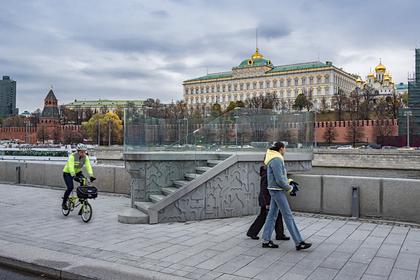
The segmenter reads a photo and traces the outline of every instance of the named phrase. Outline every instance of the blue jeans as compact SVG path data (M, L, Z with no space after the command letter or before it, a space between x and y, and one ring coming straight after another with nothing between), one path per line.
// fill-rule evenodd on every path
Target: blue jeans
M64 194L63 199L63 204L65 204L74 187L73 178L70 173L67 173L63 172L63 178L65 182L67 188ZM83 177L83 176L82 172L78 172L75 177Z
M296 225L288 202L284 191L269 190L271 197L270 206L268 214L266 219L263 233L262 238L264 242L270 241L273 232L278 211L280 210L284 221L290 234L296 245L303 241L299 231Z

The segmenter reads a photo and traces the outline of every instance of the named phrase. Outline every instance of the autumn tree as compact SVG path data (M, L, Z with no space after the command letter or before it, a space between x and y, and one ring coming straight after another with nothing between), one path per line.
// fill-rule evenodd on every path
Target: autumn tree
M277 107L279 102L275 95L273 94L267 94L265 95L255 96L255 97L248 99L245 101L246 107L251 108L269 109L273 109Z
M332 101L333 107L337 115L338 122L343 120L343 116L346 108L347 100L348 99L344 91L340 87L337 92L338 93L335 93L332 99Z
M292 108L295 110L300 111L302 111L304 107L305 108L311 107L310 103L311 103L305 95L301 93L301 94L298 95L295 100Z
M362 129L358 125L357 126L358 122L357 120L352 120L347 128L346 133L346 140L352 144L354 148L355 144L361 141L363 141L364 133Z
M328 111L329 108L326 97L323 95L321 98L320 104L320 108L319 108L321 113Z
M327 126L324 133L323 137L326 142L329 145L336 139L337 133L334 127L332 126Z
M49 139L49 134L47 129L44 125L40 125L39 127L38 125L37 133L37 137L38 141L42 141L42 143L46 143L44 142Z
M82 124L83 129L86 131L88 137L94 142L99 138L99 144L103 143L114 144L122 144L123 140L123 127L122 122L119 118L118 115L112 112L109 112L105 114L94 114L90 120Z
M63 143L66 144L75 144L83 142L83 135L81 131L75 130L64 130L63 133Z
M13 116L6 118L2 120L2 127L25 127L25 119L27 119L23 116Z
M52 131L52 139L56 145L58 143L61 141L61 128L60 126L56 126Z
M362 102L360 106L360 119L364 119L366 120L370 119L370 114L373 110L376 102L376 98L379 94L378 91L373 88L369 86L365 86L361 93L362 93Z

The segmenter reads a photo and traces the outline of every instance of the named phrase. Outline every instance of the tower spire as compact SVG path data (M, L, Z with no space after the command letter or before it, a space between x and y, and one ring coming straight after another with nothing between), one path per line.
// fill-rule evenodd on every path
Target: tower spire
M258 52L258 28L256 28L256 52Z
M260 52L259 54L258 43L258 30L256 27L256 50L255 52L251 57L252 60L259 58L263 58L263 56Z

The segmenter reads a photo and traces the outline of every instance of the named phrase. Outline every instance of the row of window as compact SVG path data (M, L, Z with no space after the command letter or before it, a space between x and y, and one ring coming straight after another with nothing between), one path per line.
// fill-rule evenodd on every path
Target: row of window
M225 102L236 101L244 101L251 98L256 97L263 95L264 96L267 94L273 94L277 96L277 98L282 98L289 97L296 98L298 94L302 93L305 94L312 94L312 96L317 96L324 95L328 94L329 90L328 85L322 89L321 87L312 90L311 92L306 89L290 89L271 92L260 93L258 92L254 93L240 94L233 95L211 96L199 96L191 97L186 99L188 104L205 103Z
M225 92L249 90L273 88L289 86L287 87L291 87L293 82L293 86L304 85L309 85L325 83L329 83L329 74L324 76L319 76L315 77L311 76L310 77L292 78L276 80L257 81L244 83L226 84L217 84L209 86L193 87L185 87L185 94L211 93L218 92ZM322 77L324 77L324 81L322 81Z

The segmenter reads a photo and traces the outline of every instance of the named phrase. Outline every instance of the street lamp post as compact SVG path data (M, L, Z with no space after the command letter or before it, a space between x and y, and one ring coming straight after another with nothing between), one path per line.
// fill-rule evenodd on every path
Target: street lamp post
M188 122L188 118L184 117L183 121L184 119L186 122L186 132L185 143L187 146L188 142L188 133L189 129Z
M98 118L98 146L100 146L100 122Z
M277 117L278 116L275 115L271 116L271 120L273 121L273 143L277 141L276 136L277 136L276 131L276 121Z
M317 102L314 107L314 147L317 148L317 119L316 119L319 108L319 104Z
M238 110L240 110L240 107L235 107L234 109L235 117L234 115L235 121L235 144L237 148L238 145L238 121L239 117L238 114Z
M239 116L234 116L235 120L235 144L237 148L238 145L238 122L237 124Z
M111 120L109 120L108 123L108 146L111 146Z
M410 147L410 136L409 121L410 116L412 116L412 111L405 111L404 114L405 117L406 115L407 119L407 147Z
M180 144L181 141L181 131L180 127L181 129L180 122L181 124L181 119L179 119L177 120L178 124L178 142L180 146L181 142Z

